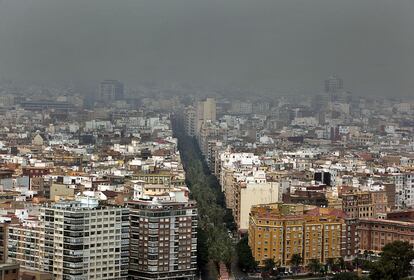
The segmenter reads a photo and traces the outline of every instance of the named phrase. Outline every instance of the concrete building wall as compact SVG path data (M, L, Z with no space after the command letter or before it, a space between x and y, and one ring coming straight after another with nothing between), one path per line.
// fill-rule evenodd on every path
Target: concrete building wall
M43 225L41 229L44 234L44 271L54 273L54 280L73 279L113 279L126 280L128 275L129 237L129 209L121 207L93 207L93 203L87 208L73 202L61 202L50 207L41 207L41 220Z
M69 187L69 185L53 183L50 187L50 198L53 202L57 197L61 197L74 196L74 189Z
M385 245L393 242L398 240L401 241L408 241L409 243L414 245L414 223L410 222L398 221L387 220L379 219L360 219L358 226L359 244L359 250L362 252L366 250L369 251L380 252Z
M0 280L16 280L20 279L19 276L19 265L17 264L0 264Z
M269 204L267 205L259 205L252 208L249 224L249 244L252 250L253 257L263 266L265 260L271 258L278 262L284 266L289 266L291 258L295 254L300 254L303 259L303 264L307 265L311 259L317 259L324 264L329 259L335 259L342 256L344 247L343 241L345 237L345 223L343 219L338 217L334 214L325 215L321 213L318 215L306 214L303 205L297 204Z
M129 203L131 227L130 228L130 258L129 275L130 279L138 280L145 279L194 279L196 275L197 229L197 210L194 202L178 202L161 201L157 204L152 204L147 201L135 201Z
M277 182L268 182L264 183L251 183L246 185L246 187L241 187L239 193L237 215L239 217L236 220L239 230L243 231L247 231L249 226L249 214L252 206L260 204L279 202L279 190L280 184Z

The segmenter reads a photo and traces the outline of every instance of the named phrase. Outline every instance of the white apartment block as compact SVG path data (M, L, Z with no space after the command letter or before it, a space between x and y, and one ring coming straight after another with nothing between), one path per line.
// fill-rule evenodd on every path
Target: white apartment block
M45 271L53 273L55 280L82 280L105 279L127 279L128 273L129 239L129 209L120 207L100 207L94 198L83 198L82 200L72 201L62 201L52 205L41 208L40 218L42 223L41 231L44 232L44 252L43 263Z
M413 207L414 205L414 173L410 172L406 173L397 173L392 175L396 190L395 202L397 207L402 208L409 207Z

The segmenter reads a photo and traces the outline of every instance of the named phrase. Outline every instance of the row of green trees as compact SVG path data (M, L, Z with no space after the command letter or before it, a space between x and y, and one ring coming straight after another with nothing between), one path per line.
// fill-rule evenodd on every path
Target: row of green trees
M234 228L234 221L232 216L225 207L225 201L218 182L215 176L211 175L205 163L202 155L195 139L186 135L181 124L177 121L173 121L173 128L175 136L178 140L178 147L186 174L186 183L190 190L190 197L197 202L199 215L198 232L198 264L201 269L210 261L218 262L223 262L230 265L233 256L234 246L228 232Z
M351 280L366 279L375 280L379 279L384 280L399 280L404 279L411 275L412 269L411 263L414 259L414 254L413 245L405 241L395 241L384 246L382 251L378 260L372 261L365 258L363 262L356 261L356 265L362 264L365 270L370 271L369 276L365 277L358 277L357 273L349 272L340 273L334 276L333 280Z

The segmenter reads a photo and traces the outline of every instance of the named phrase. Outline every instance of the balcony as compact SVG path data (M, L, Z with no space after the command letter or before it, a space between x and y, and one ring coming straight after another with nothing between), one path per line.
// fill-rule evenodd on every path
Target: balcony
M83 250L65 250L64 253L64 255L69 256L82 256L83 254Z
M129 233L123 233L121 236L122 239L129 239Z
M148 253L150 253L154 254L158 253L159 249L158 251L158 247L154 247L156 248L148 248Z
M157 235L157 237L159 233L158 229L149 229L148 234L151 235Z
M87 276L79 275L65 275L63 278L63 280L87 280L88 278Z
M64 243L77 244L83 244L83 238L75 238L65 237L64 239Z
M67 231L82 231L84 230L84 226L82 225L65 225L64 230Z
M158 264L158 260L148 260L148 265L151 266L157 266Z
M72 263L68 263L64 262L63 265L64 268L73 269L83 269L83 264L82 262L74 263L70 262Z

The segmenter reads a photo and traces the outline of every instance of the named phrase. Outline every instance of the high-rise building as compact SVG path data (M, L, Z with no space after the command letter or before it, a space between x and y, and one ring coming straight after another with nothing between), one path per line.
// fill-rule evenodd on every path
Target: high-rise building
M198 133L203 123L208 121L213 122L217 121L216 120L216 100L213 98L207 98L203 101L199 101L197 104L197 116L196 133Z
M7 254L6 259L9 261L20 264L21 268L37 271L43 271L43 260L44 252L42 251L44 238L43 233L37 221L33 223L14 223L7 225L7 236L6 240L7 244Z
M116 80L104 80L104 81L100 83L99 91L101 100L105 102L111 101L120 100L124 98L124 85L120 82Z
M192 137L196 135L197 115L197 111L192 106L188 106L190 107L187 107L184 113L184 124L185 130L187 134L188 135Z
M8 225L5 223L1 223L0 226L0 263L4 263L7 259L7 244L8 236L7 238Z
M289 266L292 255L297 254L301 255L303 259L303 264L307 265L311 259L316 259L323 263L330 259L340 258L345 250L344 245L345 232L346 228L344 220L345 214L340 210L325 208L316 208L307 210L305 205L299 204L287 204L277 203L275 204L259 205L252 207L250 216L249 235L249 244L254 258L263 266L266 259L273 259L285 266Z
M167 198L152 198L144 196L137 200L129 203L130 211L130 268L129 275L130 279L194 279L196 274L197 264L196 265L197 242L196 230L197 226L197 210L195 202L187 199L178 199L174 194Z
M129 209L120 207L100 206L95 198L81 197L74 201L61 201L53 205L42 207L40 211L42 226L41 230L44 235L44 251L43 264L44 270L53 273L55 280L119 279L128 279L129 231Z
M325 92L328 93L335 93L343 89L343 80L339 77L337 75L333 75L326 79L325 82Z

